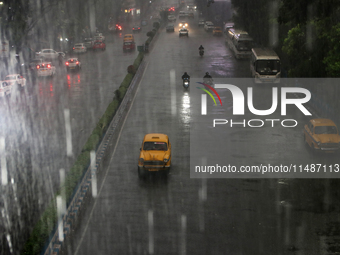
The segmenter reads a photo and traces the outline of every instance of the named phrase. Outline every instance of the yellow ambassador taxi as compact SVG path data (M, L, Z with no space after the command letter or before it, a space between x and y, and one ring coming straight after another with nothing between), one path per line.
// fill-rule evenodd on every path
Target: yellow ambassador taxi
M304 127L304 140L306 144L311 147L314 151L335 152L339 149L340 138L336 124L332 120L326 119L311 119Z
M171 163L171 144L169 138L166 134L154 133L146 134L143 140L142 145L140 149L140 154L138 162L138 174L139 178L143 178L147 176L150 172L160 172L166 175L168 174L170 169Z

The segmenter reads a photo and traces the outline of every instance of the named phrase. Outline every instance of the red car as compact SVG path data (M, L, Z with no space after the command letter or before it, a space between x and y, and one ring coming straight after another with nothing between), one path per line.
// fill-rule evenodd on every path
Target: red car
M104 51L106 48L106 46L104 42L100 41L98 41L98 40L94 42L93 49L94 50L100 49Z
M135 50L136 46L134 41L125 41L123 44L123 51L130 51Z

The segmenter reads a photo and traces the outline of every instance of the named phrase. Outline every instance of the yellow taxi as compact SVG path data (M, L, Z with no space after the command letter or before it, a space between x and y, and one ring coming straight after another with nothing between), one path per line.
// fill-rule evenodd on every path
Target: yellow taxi
M222 36L222 31L221 27L215 27L213 30L213 35L216 36Z
M160 172L166 175L168 174L170 169L171 163L171 144L169 138L166 134L155 133L145 134L140 150L140 154L138 162L138 174L139 178L145 178L149 173L154 172Z
M124 37L124 42L129 41L134 41L134 37L133 34L125 34Z
M304 127L304 140L306 144L316 151L333 152L337 151L339 148L340 138L336 124L332 120L328 119L311 119Z

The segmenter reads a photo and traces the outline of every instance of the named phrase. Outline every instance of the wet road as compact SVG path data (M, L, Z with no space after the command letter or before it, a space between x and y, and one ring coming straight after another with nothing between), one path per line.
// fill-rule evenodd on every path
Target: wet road
M59 186L60 174L60 169L68 170L72 165L84 144L114 96L114 92L120 85L127 73L127 67L132 64L138 54L138 50L131 52L123 52L123 34L132 32L132 23L126 25L122 34L106 34L106 51L89 52L78 55L83 67L79 72L67 72L64 66L56 66L56 75L52 78L39 78L33 83L28 82L27 86L20 91L14 90L9 98L2 99L0 103L1 128L0 132L2 157L1 180L0 186L1 190L0 205L2 212L0 219L0 232L8 235L15 253L27 237L27 228L31 228L38 219L37 215L43 211ZM69 120L72 133L72 155L68 156L66 152L66 136L65 109L69 110ZM145 33L150 30L150 25L140 33L134 33L136 45L144 43L147 38ZM2 246L0 241L0 252L10 248Z
M319 231L338 217L335 211L324 215L318 213L328 211L331 198L329 194L329 181L288 179L190 179L190 129L198 118L193 106L198 103L193 101L195 86L192 82L189 92L182 89L180 77L186 70L192 78L201 78L207 70L214 78L225 77L250 77L248 61L237 61L225 46L223 37L211 37L194 23L189 25L189 37L178 37L178 33L167 33L163 29L152 52L147 60L148 64L129 113L126 118L116 149L112 153L109 164L100 175L98 196L89 203L80 222L65 250L66 254L245 254L326 254L326 244ZM300 160L308 162L313 159L313 155L304 147L301 128L307 118L293 110L289 113L298 120L300 126L293 131L288 129L271 130L267 129L261 133L253 133L249 130L227 131L232 146L224 150L227 156L236 161L240 159L246 162L277 162L293 160ZM168 134L172 145L172 164L171 173L167 180L157 176L153 176L145 181L139 181L137 174L137 164L140 145L145 133L158 132ZM206 48L203 59L198 56L198 48L201 43ZM266 107L268 103L261 94L254 98ZM328 157L325 162L337 162L333 157ZM175 82L171 83L171 76L175 73ZM220 116L218 111L212 113Z

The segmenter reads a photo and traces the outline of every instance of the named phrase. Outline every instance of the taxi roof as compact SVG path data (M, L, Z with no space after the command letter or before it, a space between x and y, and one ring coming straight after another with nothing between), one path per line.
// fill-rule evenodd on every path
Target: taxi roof
M146 134L144 138L144 141L153 141L168 142L168 136L166 134L154 133L149 133L151 134Z
M313 119L309 121L315 126L336 126L334 122L332 120L328 119L324 119L320 118L322 119Z

